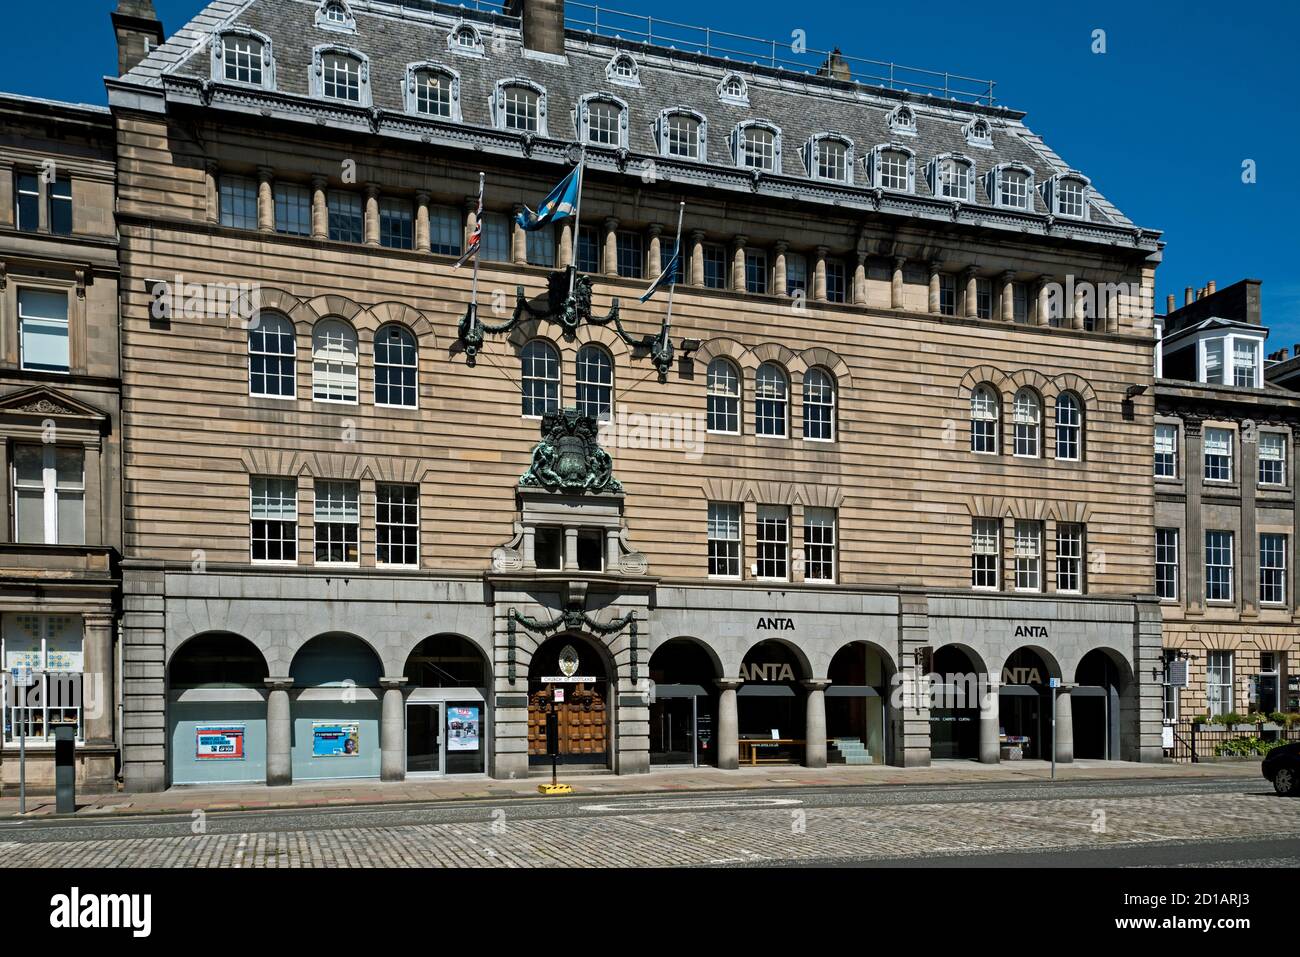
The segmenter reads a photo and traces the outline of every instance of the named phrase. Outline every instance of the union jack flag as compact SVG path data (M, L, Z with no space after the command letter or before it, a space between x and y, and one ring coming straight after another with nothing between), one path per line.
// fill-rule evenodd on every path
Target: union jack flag
M468 239L466 250L464 254L454 266L458 268L476 256L480 247L483 225L483 181L481 177L474 228Z

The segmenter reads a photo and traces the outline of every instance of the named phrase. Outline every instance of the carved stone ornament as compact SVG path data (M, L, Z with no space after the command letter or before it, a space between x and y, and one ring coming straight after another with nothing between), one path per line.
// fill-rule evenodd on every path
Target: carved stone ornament
M614 493L622 491L621 483L613 478L611 457L598 445L596 419L579 414L575 408L546 413L542 422L542 439L533 449L531 465L520 478L520 486L542 488L551 492L576 494L591 493Z
M47 415L54 414L61 415L77 415L77 411L46 398L40 398L19 406L11 411Z

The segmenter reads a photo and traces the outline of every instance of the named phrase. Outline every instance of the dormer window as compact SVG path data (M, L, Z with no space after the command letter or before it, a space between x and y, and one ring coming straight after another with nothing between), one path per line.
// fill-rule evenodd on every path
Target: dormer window
M619 53L613 57L606 67L606 77L612 83L625 86L639 87L639 67L635 60L629 53Z
M368 61L364 55L352 50L333 47L317 47L313 54L312 91L314 95L327 99L364 106L371 103Z
M1045 185L1044 197L1051 213L1061 217L1086 220L1088 216L1090 186L1088 180L1080 175L1072 173L1063 173L1052 177Z
M890 131L896 133L904 135L915 135L917 131L916 117L911 108L905 104L901 104L888 114L887 120Z
M455 121L461 121L460 94L460 78L455 72L435 64L413 64L408 66L406 83L404 87L404 98L406 110L412 113Z
M461 23L454 26L448 37L448 49L457 55L480 57L484 55L484 46L481 36L475 27L467 23Z
M493 100L495 125L500 129L523 133L546 134L546 96L543 88L529 81L521 79L499 81Z
M212 45L212 76L215 81L241 84L265 88L274 88L274 62L271 55L271 39L259 33L241 30L222 33Z
M848 184L852 184L853 150L852 141L837 134L827 134L812 136L805 147L805 163L811 179Z
M895 144L877 147L868 159L869 168L872 185L877 188L900 192L914 192L915 160L911 151Z
M317 9L315 19L316 26L320 28L352 33L356 32L356 22L347 3L342 0L324 0Z
M983 148L992 148L992 128L987 120L981 117L975 117L962 128L968 145Z
M739 167L759 170L765 172L779 172L781 167L781 139L779 129L761 121L751 121L737 126L733 134L733 147L736 163Z
M972 202L974 195L974 163L967 158L956 154L950 154L934 158L932 169L931 180L934 196L959 202Z
M1232 384L1237 387L1246 388L1259 388L1259 377L1257 369L1259 362L1259 343L1253 339L1232 336Z
M679 107L675 110L665 110L660 116L657 126L657 139L661 155L694 160L703 160L707 155L707 123L702 115Z
M578 104L576 128L581 141L589 144L614 148L626 147L628 138L627 106L621 100L606 94L592 94L583 98Z
M733 105L749 106L747 83L739 73L728 73L717 86L717 93L720 101Z
M1034 188L1032 170L1021 164L1006 164L996 167L990 171L990 193L995 205L1004 208L1028 211L1033 211L1032 193Z

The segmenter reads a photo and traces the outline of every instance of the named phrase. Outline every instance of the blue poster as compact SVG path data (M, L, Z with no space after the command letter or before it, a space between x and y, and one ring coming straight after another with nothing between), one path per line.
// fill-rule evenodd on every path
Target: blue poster
M479 747L480 719L480 708L472 706L451 706L447 711L448 734L447 751L477 751Z
M314 757L353 757L360 755L359 723L313 723L312 753Z

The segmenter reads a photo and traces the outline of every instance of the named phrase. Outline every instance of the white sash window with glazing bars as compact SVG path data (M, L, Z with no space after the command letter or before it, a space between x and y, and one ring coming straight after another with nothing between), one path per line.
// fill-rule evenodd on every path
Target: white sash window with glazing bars
M1259 485L1285 485L1285 460L1286 438L1284 434L1275 432L1259 432L1258 437L1259 461Z
M972 519L972 587L979 589L998 589L1000 577L999 571L1000 559L1000 522L995 519Z
M359 556L359 491L357 482L321 480L316 482L314 515L315 533L315 559L318 564L356 564Z
M1232 456L1233 434L1230 429L1208 428L1204 432L1204 477L1205 481L1228 482L1232 481Z
M1042 532L1040 522L1018 520L1015 525L1015 561L1016 589L1020 591L1037 591L1041 590L1042 560Z

